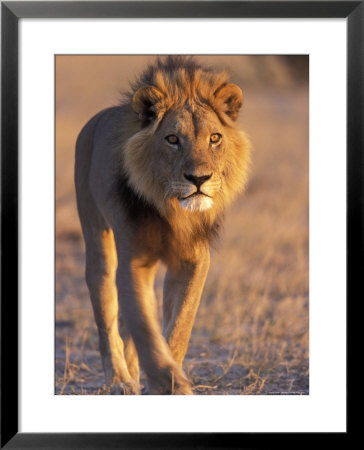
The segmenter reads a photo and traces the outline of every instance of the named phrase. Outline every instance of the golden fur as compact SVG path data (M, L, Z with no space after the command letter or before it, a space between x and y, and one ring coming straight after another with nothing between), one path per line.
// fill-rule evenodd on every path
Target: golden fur
M86 276L100 338L100 349L107 381L114 391L126 393L139 393L139 360L148 377L148 393L174 394L189 394L193 392L182 368L183 361L209 265L209 245L217 232L223 210L245 186L249 159L249 142L235 122L242 103L241 89L228 81L227 74L204 69L189 58L169 57L148 68L134 84L121 106L103 111L93 118L80 133L76 148L75 180L79 213L86 245ZM163 335L156 320L153 286L154 276L160 260L167 265L163 303Z

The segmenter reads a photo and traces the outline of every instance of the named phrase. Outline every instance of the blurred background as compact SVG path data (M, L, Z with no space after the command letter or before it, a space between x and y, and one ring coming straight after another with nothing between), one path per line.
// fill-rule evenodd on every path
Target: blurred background
M253 143L251 176L247 189L228 210L220 242L212 252L211 265L183 368L193 382L195 394L309 394L308 335L308 175L309 65L308 56L195 56L202 64L229 71L232 81L243 89L244 103L238 121ZM84 247L76 206L73 178L75 141L83 125L101 109L118 104L121 94L138 73L156 57L150 56L101 56L56 55L56 324L55 393L60 394L106 394L96 329L84 276ZM156 294L160 305L164 270L161 266L156 279Z

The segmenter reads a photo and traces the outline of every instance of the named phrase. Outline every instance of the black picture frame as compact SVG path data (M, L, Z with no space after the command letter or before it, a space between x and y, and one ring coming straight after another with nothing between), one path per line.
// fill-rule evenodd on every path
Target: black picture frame
M71 1L39 2L1 2L1 44L2 48L1 103L1 369L1 448L18 449L62 449L71 448L89 449L186 448L212 448L216 449L270 447L272 440L279 434L283 446L298 438L297 434L245 433L137 433L67 433L59 434L18 432L18 267L18 54L18 23L20 18L347 18L347 297L346 301L364 298L360 280L364 272L363 255L363 199L364 98L364 1L189 1L163 2L159 1L89 2ZM327 436L315 433L315 444L324 439L327 444ZM349 425L346 433L339 433L335 439L348 439ZM310 433L304 433L299 438L302 445L310 437Z

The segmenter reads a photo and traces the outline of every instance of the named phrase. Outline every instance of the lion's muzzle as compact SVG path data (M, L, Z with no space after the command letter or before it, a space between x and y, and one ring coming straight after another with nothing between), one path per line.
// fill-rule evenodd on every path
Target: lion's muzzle
M211 173L207 175L198 176L191 174L184 174L184 176L187 180L191 182L199 189L203 183L204 183L212 177L212 173Z

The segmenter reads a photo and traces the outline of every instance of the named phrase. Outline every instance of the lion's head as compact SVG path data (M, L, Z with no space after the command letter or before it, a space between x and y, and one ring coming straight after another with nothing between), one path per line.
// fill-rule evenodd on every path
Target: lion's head
M201 212L215 217L222 209L245 186L249 159L249 143L245 135L237 126L236 120L243 101L242 91L237 85L229 83L227 74L202 68L191 59L170 57L148 69L135 84L133 91L129 97L129 103L134 115L134 124L137 129L124 146L124 165L131 185L138 194L156 207L163 216L172 210L187 214L197 214Z

